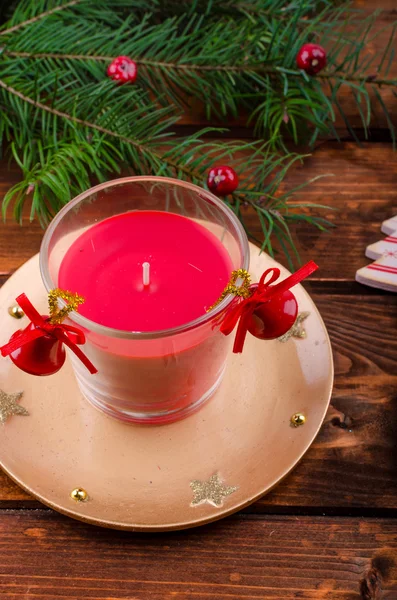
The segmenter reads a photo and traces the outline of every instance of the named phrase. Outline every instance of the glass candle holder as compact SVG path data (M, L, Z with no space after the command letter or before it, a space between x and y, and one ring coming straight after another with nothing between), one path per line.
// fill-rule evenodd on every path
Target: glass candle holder
M78 313L71 313L68 318L70 323L84 331L86 340L83 350L99 372L92 376L73 353L69 354L77 381L83 395L95 406L110 415L125 421L147 423L166 423L184 418L208 400L220 384L224 372L230 342L219 330L219 318L232 300L229 296L215 308L191 321L175 327L158 331L131 331L109 327L89 319ZM134 211L163 211L183 216L195 221L215 235L230 258L232 269L249 269L249 250L247 237L238 219L225 203L207 191L187 182L161 177L130 177L112 181L93 187L70 202L59 212L46 231L40 251L40 266L42 278L47 291L59 287L59 275L62 262L71 245L87 230L108 218ZM114 307L115 311L131 310L120 298ZM195 293L194 289L186 289L186 302Z

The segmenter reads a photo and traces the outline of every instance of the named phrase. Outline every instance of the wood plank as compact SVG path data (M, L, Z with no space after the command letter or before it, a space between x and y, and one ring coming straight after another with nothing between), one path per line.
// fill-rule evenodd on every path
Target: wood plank
M10 210L6 222L0 221L0 276L8 275L24 263L31 256L39 251L41 241L43 234L43 230L37 222L30 223L27 217L23 220L23 227L13 221L12 210ZM2 201L7 191L21 179L20 171L15 163L3 158L0 162L0 202Z
M326 210L321 213L336 225L330 233L322 232L308 225L297 225L293 229L302 260L315 259L321 268L311 279L320 281L335 280L343 282L353 282L356 270L369 262L365 257L366 246L382 238L380 227L383 220L397 214L397 153L386 143L370 143L361 148L352 143L327 142L316 149L303 166L297 166L290 171L280 191L290 190L319 175L330 174L334 176L320 179L296 194L293 200L330 205L334 210ZM22 228L13 222L10 214L6 224L0 223L0 275L8 275L39 250L43 232L37 222L29 223L28 217L24 219ZM14 164L9 171L4 160L0 165L0 200L11 185L18 181L19 173ZM256 216L247 209L246 216L250 228L257 236L260 232ZM285 264L284 256L279 253L278 258Z
M366 48L367 55L375 55L383 52L387 46L392 28L392 24L396 21L396 5L394 0L383 0L379 2L375 0L356 0L352 3L356 8L362 11L363 19L378 9L379 14L371 34L371 39ZM343 86L338 96L340 104L352 127L362 131L362 121L357 108L356 102L348 86ZM195 99L191 99L189 108L181 120L181 124L192 124L215 125L214 120L208 121L205 116L205 107ZM371 121L371 129L388 129L387 119L375 96L371 94L373 110ZM394 94L392 86L383 86L378 90L390 113L394 124L397 105L397 99ZM335 107L335 126L341 136L347 135L347 128L339 110ZM245 125L249 117L241 111L237 119L227 118L227 125ZM397 63L394 59L387 79L397 79ZM395 38L392 47L397 51L397 42ZM358 136L363 139L363 132L357 131ZM366 110L365 105L362 104L364 115ZM376 74L377 63L375 63L374 73Z
M375 0L355 0L354 5L358 8L364 11L367 15L379 9L379 16L373 30L371 36L376 35L376 37L368 44L367 49L368 55L374 55L383 52L387 46L392 28L392 24L396 21L396 3L392 0L382 0L382 2ZM355 101L350 91L346 87L341 91L340 98L340 103L352 126L362 128L362 121L358 113ZM373 112L371 120L371 128L388 128L387 119L378 101L375 99L374 94L370 94L373 108ZM395 127L396 123L394 117L397 106L397 99L393 93L393 88L391 87L381 87L378 90L390 113ZM397 79L397 64L394 59L388 75L388 79ZM339 129L344 129L344 123L341 115L337 113L335 125ZM395 38L392 47L396 52L397 48L397 41ZM376 75L376 67L374 70Z
M384 511L397 511L397 469L395 460L397 444L397 406L395 400L397 385L397 341L396 337L397 295L361 296L335 295L314 293L313 298L324 319L331 337L335 363L335 383L331 405L322 428L312 447L298 466L277 488L249 509L253 513L285 512L292 513L297 510L309 512L344 513L357 509L368 512L374 509ZM39 505L1 473L0 480L0 507L13 507Z
M339 509L397 509L397 467L395 459L397 448L397 407L395 394L397 389L397 341L396 337L397 295L390 295L376 297L314 294L313 298L323 317L331 339L335 364L335 379L331 405L324 423L313 445L295 470L272 492L251 508L256 511L268 511L270 507L321 507L327 512L333 507L337 513Z
M396 186L397 182L397 155L388 144L365 144L362 149L353 143L327 142L317 148L302 166L298 166L290 172L284 182L282 189L290 190L320 175L332 175L318 180L298 192L294 197L295 201L317 203L330 206L334 209L319 212L336 226L327 232L322 232L311 226L304 224L293 227L293 231L303 263L311 258L318 262L320 269L310 280L321 280L354 281L356 270L370 262L365 256L366 246L384 237L380 230L382 221L397 214ZM251 217L250 222L251 229L258 235L259 229L255 218Z
M99 529L42 511L0 512L1 573L0 578L1 598L5 600L46 599L133 600L163 600L167 598L206 599L263 598L277 600L290 600L299 598L321 600L391 600L397 598L397 522L393 520L288 517L232 518L193 531L146 535Z

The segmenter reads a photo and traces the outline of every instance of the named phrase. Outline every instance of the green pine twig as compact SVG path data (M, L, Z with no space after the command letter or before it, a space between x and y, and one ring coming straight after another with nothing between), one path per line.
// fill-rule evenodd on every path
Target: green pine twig
M247 73L256 73L274 75L278 75L286 72L286 70L280 67L269 65L210 65L182 63L136 59L136 63L145 67L158 67L170 70L181 70L187 72L193 71L214 72ZM95 61L111 63L117 56L106 56L48 53L36 53L4 51L5 55L18 58L68 60L91 61ZM348 74L344 76L335 72L324 71L316 75L316 80L336 80L342 82L349 82L368 83L379 86L397 86L397 79L385 79L379 78L376 74L368 75L360 75ZM287 74L297 77L302 77L302 71L290 69Z
M65 9L73 7L77 5L84 0L71 0L64 5L57 6L42 13L38 15L6 29L0 32L0 36L4 35L8 35L17 31L38 21Z
M238 192L226 200L248 229L245 206L255 210L263 236L259 243L271 254L275 236L290 258L297 254L288 224L301 220L323 229L330 224L306 211L319 208L291 202L291 193L280 193L279 187L293 162L303 159L287 152L287 134L300 144L307 138L313 144L320 133L335 135L334 116L339 110L353 136L355 132L337 97L343 85L349 87L367 136L374 101L380 106L394 136L394 124L380 93L386 85L394 91L397 81L389 74L393 58L394 26L383 52L373 56L365 50L373 40L374 17L357 24L357 12L317 0L273 0L166 2L162 0L109 0L60 2L56 0L20 0L8 25L1 31L0 68L0 104L4 109L0 125L0 138L7 143L23 174L23 181L8 192L2 211L13 205L16 218L20 220L24 203L31 201L31 218L37 217L44 223L74 194L89 186L90 176L101 179L126 168L137 174L150 173L186 178L202 186L209 168L220 161L235 167L242 179ZM192 97L205 104L207 118L236 116L246 111L254 123L256 133L270 142L235 143L223 139L213 143L203 140L204 131L179 140L168 135ZM314 78L296 69L295 60L298 49L307 41L315 41L329 48L327 69ZM139 71L136 86L118 86L106 77L106 63L123 53L138 61ZM222 131L210 129L205 134L222 136ZM349 30L351 23L358 25L353 33ZM280 157L279 147L287 153Z

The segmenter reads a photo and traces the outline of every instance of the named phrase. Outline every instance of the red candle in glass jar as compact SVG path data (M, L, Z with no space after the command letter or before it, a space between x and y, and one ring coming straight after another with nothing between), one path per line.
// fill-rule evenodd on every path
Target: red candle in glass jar
M91 227L79 236L69 248L60 266L58 285L63 289L76 291L85 298L85 303L79 309L80 314L99 324L121 330L146 332L170 329L190 322L203 315L220 295L228 281L233 268L230 257L217 237L198 222L178 214L156 211L133 211L109 218Z
M85 334L84 352L98 371L93 376L73 354L69 354L80 389L89 401L104 412L127 421L146 423L164 423L184 418L210 398L220 383L225 369L230 340L220 332L220 315L232 300L227 298L213 310L206 312L220 296L234 269L248 269L249 259L248 240L236 216L224 203L209 192L189 183L163 177L131 177L101 184L85 192L65 206L50 224L43 241L40 255L41 273L47 291L60 287L85 297L85 303L69 315L70 325L79 327Z

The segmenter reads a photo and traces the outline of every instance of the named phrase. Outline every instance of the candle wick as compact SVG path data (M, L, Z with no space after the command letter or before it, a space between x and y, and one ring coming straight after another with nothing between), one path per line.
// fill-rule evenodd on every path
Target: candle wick
M149 262L145 262L142 264L143 274L143 283L144 287L146 287L150 285L150 264Z

